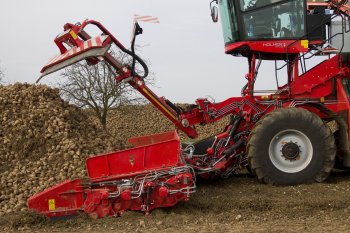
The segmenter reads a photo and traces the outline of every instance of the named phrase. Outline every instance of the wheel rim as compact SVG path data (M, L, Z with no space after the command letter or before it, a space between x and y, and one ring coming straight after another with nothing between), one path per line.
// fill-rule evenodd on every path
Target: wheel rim
M297 130L293 129L289 129L280 132L275 135L272 139L269 146L269 156L271 161L276 168L284 172L289 173L296 173L301 171L307 167L311 161L313 156L313 148L311 142L307 136L303 133Z

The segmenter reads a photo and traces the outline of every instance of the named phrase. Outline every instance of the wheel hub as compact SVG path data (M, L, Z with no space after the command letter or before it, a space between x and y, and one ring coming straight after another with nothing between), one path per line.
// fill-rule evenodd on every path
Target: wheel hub
M299 172L303 170L308 166L312 159L313 155L313 148L312 144L310 140L304 133L299 130L293 129L287 129L279 132L274 136L272 138L270 142L268 151L270 160L275 167L279 170L288 173L295 173Z
M299 147L296 143L292 142L289 142L284 145L283 144L282 151L282 156L289 160L296 160L300 153L300 151Z

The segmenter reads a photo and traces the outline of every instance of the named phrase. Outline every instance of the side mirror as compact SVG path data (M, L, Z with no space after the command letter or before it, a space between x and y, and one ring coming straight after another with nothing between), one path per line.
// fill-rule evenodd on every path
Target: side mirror
M211 16L214 23L218 22L218 10L217 6L211 6Z

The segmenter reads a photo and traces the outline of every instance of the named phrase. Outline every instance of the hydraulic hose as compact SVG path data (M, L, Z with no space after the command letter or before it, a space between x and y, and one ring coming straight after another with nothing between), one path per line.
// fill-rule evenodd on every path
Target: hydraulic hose
M135 54L134 48L136 35L138 33L135 33L132 42L132 51L131 51L127 49L110 33L100 22L93 20L85 20L80 26L80 31L81 31L89 24L95 25L97 27L103 32L103 34L110 36L111 38L118 48L133 58L133 63L136 61L142 66L144 70L144 74L142 75L137 74L133 68L133 73L138 76L142 79L146 78L149 74L149 70L146 64L139 56ZM136 23L137 26L140 30L140 35L142 32L142 28Z
M231 155L231 153L232 155L234 151L238 148L244 143L244 139L240 138L242 139L240 139L231 147L224 151L224 155L227 156Z
M229 136L232 138L233 137L235 132L236 132L237 127L241 121L243 117L240 115L235 115L232 120L232 124L231 122L232 127L229 133Z
M130 51L126 49L124 52L131 56L133 59L132 66L132 70L133 74L138 76L142 79L146 78L148 76L149 72L149 70L146 64L139 56L135 54L135 50L134 46L135 46L136 35L135 35L132 41L131 51ZM142 66L144 70L144 74L143 75L139 75L135 70L136 61Z
M143 30L142 29L136 21L135 23L135 30L132 41L131 46L131 51L128 50L124 48L125 50L124 52L131 56L133 58L132 65L132 69L133 75L136 75L143 79L147 77L149 72L148 68L146 64L140 57L136 55L135 50L135 46L136 36L140 34L142 34ZM136 61L138 61L144 69L144 73L142 76L140 75L135 71ZM123 50L122 47L121 49Z
M181 113L181 108L180 110L177 106L167 99L165 101L167 105L173 109L177 114L179 116Z

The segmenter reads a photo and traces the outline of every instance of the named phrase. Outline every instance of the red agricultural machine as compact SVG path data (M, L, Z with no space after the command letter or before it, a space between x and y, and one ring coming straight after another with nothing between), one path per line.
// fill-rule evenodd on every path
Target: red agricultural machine
M136 89L164 114L176 127L191 138L197 138L195 125L213 123L229 115L231 120L221 133L195 143L181 143L176 131L130 139L134 148L91 157L85 161L89 179L68 180L28 199L28 207L51 217L67 216L83 211L94 218L121 214L127 210L139 210L147 213L155 208L172 206L180 201L187 200L195 190L195 177L228 177L246 166L261 182L279 185L291 185L315 181L320 182L327 178L335 164L339 167L350 167L349 135L350 85L350 52L349 5L343 0L306 2L302 0L215 0L211 2L212 20L217 21L219 10L223 29L226 53L235 56L246 57L248 62L247 84L243 87L241 97L233 97L217 104L201 97L187 109L180 108L163 97L159 97L147 87L144 80L148 72L146 64L134 52L135 37L143 31L136 22L131 52L127 49L98 21L88 20L80 24L65 24L63 33L54 40L62 53L54 58L42 69L42 77L80 61L85 61L91 66L103 61L115 70L117 82L126 82ZM276 76L276 90L258 91L254 87L262 60L276 61L275 71L286 69L286 83L280 84ZM112 45L131 56L134 60L132 65L124 64L112 55L110 51ZM93 38L83 29L88 25L93 25L102 31L101 35ZM134 69L137 62L145 69L143 75L138 74ZM307 67L305 62L317 57L312 68Z

